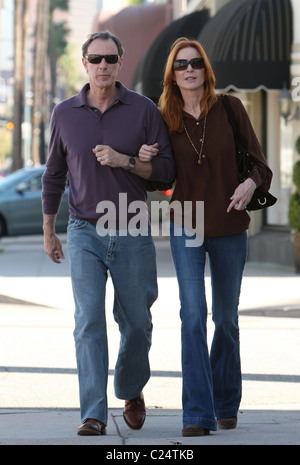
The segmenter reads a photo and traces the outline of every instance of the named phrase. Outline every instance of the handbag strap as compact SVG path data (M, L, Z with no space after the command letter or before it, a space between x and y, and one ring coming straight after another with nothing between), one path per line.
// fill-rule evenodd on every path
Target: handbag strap
M222 93L221 98L222 102L227 113L229 123L231 124L233 131L235 145L236 149L237 154L241 145L244 146L244 145L241 138L240 132L237 125L235 116L232 109L227 95Z
M253 167L253 161L251 156L248 152L239 129L232 109L227 95L222 93L221 99L226 110L229 122L232 126L235 145L236 153L237 171L240 182L243 182L249 175L252 171Z

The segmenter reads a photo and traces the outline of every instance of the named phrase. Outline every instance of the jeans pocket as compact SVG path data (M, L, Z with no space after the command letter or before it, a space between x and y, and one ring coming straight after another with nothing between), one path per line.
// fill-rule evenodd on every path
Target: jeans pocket
M87 221L73 218L70 218L69 221L67 229L67 231L80 229L85 227L87 223Z

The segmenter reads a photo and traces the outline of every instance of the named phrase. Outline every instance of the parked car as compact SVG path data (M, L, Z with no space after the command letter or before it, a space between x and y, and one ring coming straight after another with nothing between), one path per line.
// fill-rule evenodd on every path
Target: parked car
M1 180L2 179L10 173L10 171L8 170L0 170L0 182Z
M0 182L0 236L10 236L30 234L42 234L42 212L41 197L42 185L41 178L46 167L43 165L38 167L24 168L6 176ZM61 204L60 210L57 216L56 227L56 232L66 232L68 221L69 212L68 199L68 189L67 187Z
M6 176L0 180L0 237L5 236L11 236L31 234L42 234L42 213L41 196L42 184L41 179L45 169L44 165L38 167L24 168ZM56 222L56 232L66 232L67 228L69 214L68 195L68 186L64 194ZM148 205L151 217L151 202L155 201L160 202L164 200L170 201L172 190L165 192L159 192L159 191L148 193ZM161 223L163 219L160 211L159 218L152 218L152 223L158 221Z

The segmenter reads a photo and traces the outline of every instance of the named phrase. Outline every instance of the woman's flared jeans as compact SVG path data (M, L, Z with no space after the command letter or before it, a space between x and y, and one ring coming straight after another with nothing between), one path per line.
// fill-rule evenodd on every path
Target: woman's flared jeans
M238 308L242 276L246 259L247 249L247 237L246 232L227 236L205 238L201 246L191 247L186 247L186 239L192 237L186 236L183 228L180 235L174 235L174 226L171 222L170 243L179 285L181 307L180 314L182 325L182 365L183 387L182 397L183 407L183 426L192 425L198 425L211 430L216 430L216 418L229 418L237 415L241 397L241 376L238 313ZM212 316L215 327L210 354L207 342L207 305L205 293L205 271L206 253L209 259L212 291Z
M153 240L150 234L143 236L120 235L118 231L113 234L99 235L95 226L85 221L71 219L68 228L68 249L75 306L75 327L74 334L79 384L81 416L83 422L86 418L95 418L107 425L107 398L108 354L105 309L105 298L108 270L114 286L114 302L113 313L120 330L120 348L115 368L114 383L116 397L122 399L131 399L138 396L150 377L149 352L151 344L152 324L150 308L157 297L157 279L155 250Z

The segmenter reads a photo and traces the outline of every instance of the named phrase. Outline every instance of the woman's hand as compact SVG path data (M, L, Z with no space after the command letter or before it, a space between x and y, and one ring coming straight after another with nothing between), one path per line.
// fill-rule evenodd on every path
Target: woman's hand
M147 144L142 145L142 146L139 151L139 157L140 161L144 162L148 162L152 160L153 157L157 155L158 151L158 143L156 143L152 145L145 145Z
M250 201L254 192L256 188L256 184L255 183L251 178L247 178L246 180L237 187L232 197L230 198L231 202L227 208L227 212L230 212L233 208L236 210L241 211L245 209Z

